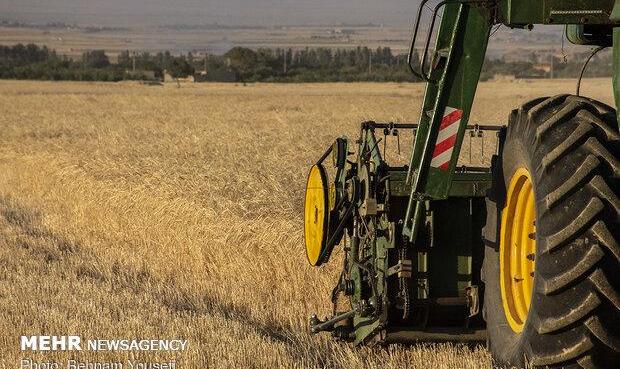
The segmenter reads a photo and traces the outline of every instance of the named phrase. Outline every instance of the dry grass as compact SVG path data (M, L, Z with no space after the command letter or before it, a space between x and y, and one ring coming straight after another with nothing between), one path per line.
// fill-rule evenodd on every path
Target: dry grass
M396 368L489 368L488 352L456 345L434 345L358 349L307 334L307 317L313 312L329 312L328 293L337 276L336 264L315 271L306 265L303 248L301 211L306 169L338 134L356 135L359 121L370 118L415 121L423 89L421 85L376 84L300 85L188 85L178 90L172 86L152 88L130 84L107 84L0 82L0 365L14 368L23 355L18 348L19 334L78 334L86 338L189 338L190 350L179 354L161 353L141 356L151 360L177 358L181 368L279 367ZM511 108L530 98L573 90L574 81L482 83L473 120L503 122ZM585 81L585 92L610 103L612 99L609 81ZM83 352L75 355L79 359L108 360L128 358L124 354ZM73 354L59 353L30 357L59 360Z

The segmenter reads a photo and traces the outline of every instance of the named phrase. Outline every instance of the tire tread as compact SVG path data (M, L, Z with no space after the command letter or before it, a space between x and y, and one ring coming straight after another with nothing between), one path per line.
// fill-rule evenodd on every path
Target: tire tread
M518 350L491 345L493 355L512 355L521 352L532 366L557 368L579 366L585 369L600 369L613 367L614 363L620 362L620 330L612 328L620 324L620 258L620 248L616 233L620 228L620 163L619 159L620 141L615 111L607 105L582 97L567 95L558 95L553 97L533 100L511 113L506 139L518 139L531 158L539 216L537 220L536 295L532 303L538 304L528 317L531 322L526 345ZM495 327L492 334L501 334L501 327ZM505 364L511 365L510 360L504 356ZM501 205L501 201L487 203ZM485 259L484 268L490 267ZM492 278L486 272L485 278ZM500 183L505 187L505 179Z

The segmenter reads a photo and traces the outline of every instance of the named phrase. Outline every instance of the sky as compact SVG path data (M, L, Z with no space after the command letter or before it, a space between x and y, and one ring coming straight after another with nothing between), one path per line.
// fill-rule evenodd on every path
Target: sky
M0 0L0 18L38 23L45 23L49 21L110 26L181 24L195 25L200 24L256 25L270 26L274 25L311 24L368 23L391 25L405 25L410 24L417 8L417 0L384 0L380 1L360 0Z

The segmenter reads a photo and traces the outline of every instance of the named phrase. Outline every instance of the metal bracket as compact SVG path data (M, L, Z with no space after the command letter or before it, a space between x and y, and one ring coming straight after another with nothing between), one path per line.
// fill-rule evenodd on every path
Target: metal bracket
M466 287L465 291L467 300L467 304L469 309L469 317L471 318L479 313L479 290L477 285L471 285L473 286Z
M355 310L350 310L350 311L338 314L329 319L321 320L314 313L310 318L310 330L312 334L318 333L324 331L332 331L335 324L343 320L351 318L355 315Z
M376 215L378 210L378 205L376 199L370 198L366 198L360 207L360 214L363 216L372 215Z
M412 276L412 261L408 259L399 260L397 264L387 269L387 276L391 276L397 273L398 277L409 278Z

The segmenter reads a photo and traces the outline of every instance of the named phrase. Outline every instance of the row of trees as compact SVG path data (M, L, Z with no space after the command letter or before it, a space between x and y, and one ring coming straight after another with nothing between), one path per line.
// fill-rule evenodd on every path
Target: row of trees
M12 46L0 46L0 79L68 80L91 81L118 81L126 79L144 79L148 77L140 73L127 73L128 69L132 67L122 55L117 63L112 63L104 50L95 50L86 52L77 60L62 56L44 46L42 47L32 44L26 45L19 44ZM183 76L193 73L193 69L187 62L185 56L173 56L168 53L160 53L153 57L148 56L147 59L159 60L149 64L142 70L154 72L157 78L163 78L163 70L167 70L174 76Z
M234 80L251 82L256 81L310 82L327 81L414 81L414 77L405 68L406 58L402 55L393 55L389 48L380 48L373 50L363 47L350 50L333 50L325 48L296 50L288 49L260 49L255 51L247 48L235 47L223 55L211 55L205 60L203 56L199 58L190 53L176 56L167 51L153 54L147 52L133 53L126 51L119 54L116 63L112 63L103 50L95 50L84 53L81 59L77 60L58 55L46 47L19 44L14 46L0 46L0 79L88 80L118 81L124 79L140 79L145 78L139 71L153 71L156 78L162 78L165 70L173 77L187 76L206 69L208 76L213 79Z
M95 50L84 53L81 59L76 60L61 56L44 46L18 44L14 46L0 46L0 79L82 80L118 81L125 79L147 79L147 73L161 79L165 70L173 77L187 76L206 69L209 80L255 82L285 82L394 81L400 82L416 80L406 67L406 55L394 55L389 47L373 49L365 47L350 49L308 48L299 50L285 49L261 49L255 50L239 47L233 48L223 55L195 56L191 53L184 55L172 55L169 51L152 54L147 52L133 53L126 51L121 53L113 64L103 50ZM482 75L483 79L491 78L495 75L514 75L518 77L576 77L586 53L566 61L556 57L547 58L544 64L538 55L532 55L529 61L510 62L502 59L486 60ZM611 54L595 55L588 70L588 76L609 76L611 71ZM419 57L413 55L416 63ZM142 74L141 70L151 72Z
M261 49L254 51L246 48L236 47L220 57L210 57L207 70L214 69L230 68L236 75L239 80L246 81L316 82L329 81L415 81L415 77L406 69L406 55L393 55L390 48L379 48L372 50L366 47L345 50L341 49L334 50L326 48L308 48L299 50L285 49Z

